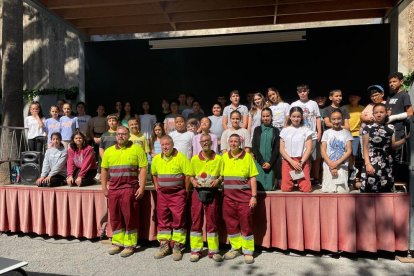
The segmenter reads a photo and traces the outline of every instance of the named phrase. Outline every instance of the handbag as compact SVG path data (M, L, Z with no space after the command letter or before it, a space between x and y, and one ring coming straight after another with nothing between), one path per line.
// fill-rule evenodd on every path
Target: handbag
M202 187L200 188L196 188L197 194L198 192L198 197L201 202L206 204L211 203L214 199L215 195L218 190L214 188L206 188Z

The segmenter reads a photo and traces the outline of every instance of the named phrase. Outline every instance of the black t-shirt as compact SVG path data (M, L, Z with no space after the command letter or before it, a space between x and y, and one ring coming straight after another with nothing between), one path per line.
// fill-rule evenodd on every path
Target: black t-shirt
M331 106L325 107L327 108L322 109L321 116L324 118L328 117L329 118L333 111L337 109L340 109L342 113L342 117L343 121L342 120L342 125L344 125L345 119L350 119L350 115L346 108L343 106L342 106L338 108ZM327 129L329 128L325 126L326 130Z
M394 94L390 94L386 102L387 103L387 107L391 110L391 115L394 115L406 112L406 107L410 107L411 103L409 95L405 90L399 92ZM397 120L391 123L392 124L394 125L397 138L398 140L402 137L404 137L404 133L405 129L404 124L406 120L405 119L403 120Z
M406 91L402 91L394 94L390 94L390 95L387 100L387 107L391 109L391 115L399 114L405 112L407 107L411 106L410 98L407 92Z

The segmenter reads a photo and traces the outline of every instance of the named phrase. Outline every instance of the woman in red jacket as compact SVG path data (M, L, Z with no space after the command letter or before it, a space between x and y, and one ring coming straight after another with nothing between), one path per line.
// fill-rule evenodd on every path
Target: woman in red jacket
M69 186L75 185L80 186L90 185L95 183L94 178L97 172L97 166L93 149L91 146L87 145L85 137L81 132L77 132L72 136L70 145L68 148L67 171L67 177L66 181Z

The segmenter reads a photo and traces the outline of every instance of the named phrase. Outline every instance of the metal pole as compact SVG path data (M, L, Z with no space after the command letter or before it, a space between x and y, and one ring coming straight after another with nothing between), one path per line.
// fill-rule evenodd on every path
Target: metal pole
M413 254L414 250L414 119L412 116L410 119L410 132L409 145L410 151L409 178L409 190L410 200L409 221L409 249ZM414 86L411 86L411 88L409 91L410 96L412 104L413 104L414 92Z

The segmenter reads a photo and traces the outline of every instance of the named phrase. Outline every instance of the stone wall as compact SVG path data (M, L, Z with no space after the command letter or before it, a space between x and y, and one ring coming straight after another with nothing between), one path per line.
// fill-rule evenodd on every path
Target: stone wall
M74 86L78 86L80 90L79 100L84 100L84 44L81 38L75 30L54 16L43 10L24 3L23 34L24 89L45 88L68 88ZM56 101L57 96L40 97L43 108L47 107ZM0 31L2 23L0 19ZM0 43L1 41L1 31L0 33Z
M399 11L398 20L398 70L405 74L414 71L414 1L405 1L400 7Z

